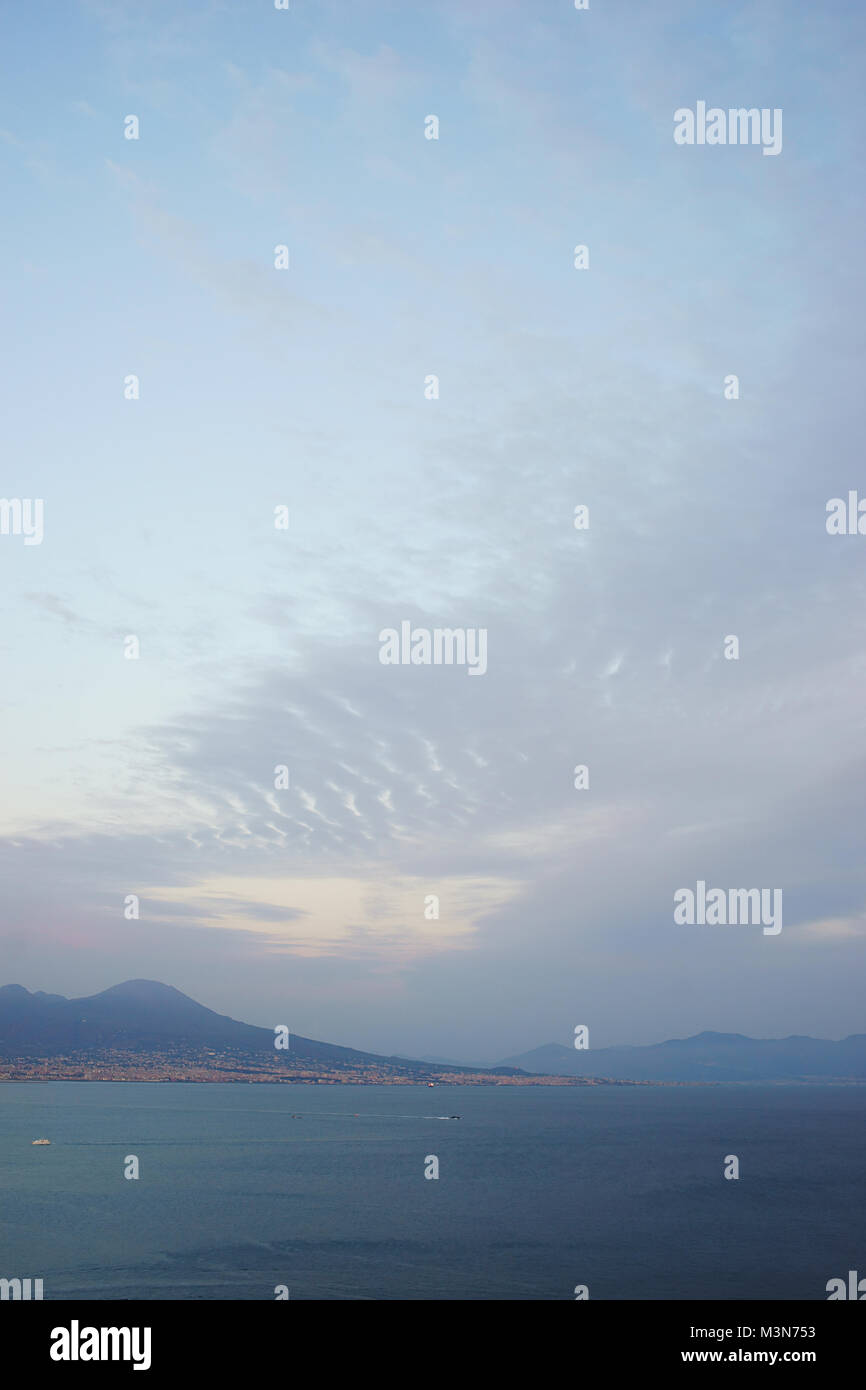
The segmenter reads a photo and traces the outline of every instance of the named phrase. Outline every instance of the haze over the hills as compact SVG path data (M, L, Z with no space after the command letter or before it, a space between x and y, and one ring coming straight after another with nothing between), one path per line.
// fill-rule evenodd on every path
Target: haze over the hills
M0 987L0 1058L43 1057L110 1051L139 1052L181 1047L248 1054L252 1058L290 1062L307 1061L357 1066L374 1063L393 1071L438 1072L442 1067L417 1059L387 1057L300 1036L290 1031L290 1050L276 1051L274 1031L253 1026L214 1012L170 986L155 981L130 980L91 996L73 999L38 991L32 993L16 983ZM520 1070L505 1066L493 1069L500 1075ZM458 1065L451 1068L456 1072L472 1070Z
M580 1050L553 1043L504 1060L502 1064L539 1074L657 1080L737 1082L741 1081L846 1078L866 1078L866 1034L852 1035L841 1042L794 1036L782 1039L756 1039L733 1033L704 1032L690 1038L672 1039L646 1047L627 1046Z
M142 1050L182 1044L213 1049L229 1049L272 1058L274 1051L274 1032L215 1013L167 984L133 979L91 996L73 999L12 984L0 987L0 1057L47 1056L98 1049ZM483 1069L500 1073L522 1071L538 1075L669 1081L737 1081L818 1078L866 1078L866 1035L856 1035L839 1042L800 1037L772 1040L747 1038L741 1035L706 1032L691 1038L669 1040L650 1047L611 1047L591 1051L549 1044ZM292 1057L350 1063L384 1063L397 1068L481 1070L471 1063L375 1054L291 1034Z
M0 987L0 1054L38 1050L50 1055L65 1050L110 1047L142 1048L168 1042L217 1047L224 1046L270 1056L274 1051L274 1032L214 1012L170 986L154 981L132 979L94 995L75 999L39 992L31 993L17 984ZM294 1056L370 1060L374 1055L290 1034Z

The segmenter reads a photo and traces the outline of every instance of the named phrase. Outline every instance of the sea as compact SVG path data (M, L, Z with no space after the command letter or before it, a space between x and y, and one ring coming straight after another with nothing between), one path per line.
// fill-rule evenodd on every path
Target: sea
M29 1082L0 1084L0 1278L42 1278L45 1300L573 1300L584 1287L590 1300L825 1300L827 1280L866 1270L866 1087L854 1085L512 1087Z

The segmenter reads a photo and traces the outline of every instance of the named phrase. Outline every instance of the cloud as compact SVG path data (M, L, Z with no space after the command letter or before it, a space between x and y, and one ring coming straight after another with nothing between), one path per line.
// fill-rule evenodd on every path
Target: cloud
M680 7L666 2L618 29L610 13L443 1L416 23L396 3L364 16L325 2L290 31L263 8L252 28L229 7L93 3L113 86L86 85L96 108L119 110L117 90L153 101L141 146L95 166L93 208L78 194L87 168L69 159L82 246L114 246L117 260L86 259L87 316L63 304L69 435L93 466L58 517L68 549L6 556L43 566L5 632L12 716L5 947L27 969L157 976L217 992L226 1011L315 1003L316 1032L368 1044L427 1028L426 1050L507 1053L571 1032L589 1008L598 1045L703 1029L799 1032L856 1026L866 880L857 830L866 813L859 629L865 586L856 537L834 542L823 529L825 498L857 482L862 292L851 142L860 106L852 60L828 63L842 23L796 11L776 43L780 6L745 19L720 12L669 37ZM743 81L785 88L784 158L748 161L751 150L677 151L669 127L698 54L721 99ZM672 920L673 891L698 880L784 889L783 933L681 931ZM489 668L482 680L449 668L383 668L377 633L398 623L487 628ZM46 413L37 363L18 453L62 492L69 453L46 431L34 453L29 431ZM123 354L150 350L153 392L118 421L100 393ZM133 613L146 629L142 664L118 674L109 647ZM134 891L153 908L127 925L120 905ZM286 241L293 259L286 277L271 270L273 244ZM292 529L275 540L270 509L285 499ZM591 270L572 269L575 243L591 245ZM441 116L441 141L423 140L424 115ZM13 156L45 153L7 131ZM721 394L730 371L741 376L738 402ZM575 505L589 506L590 530L574 531ZM440 399L423 398L427 373L440 377ZM728 633L740 637L740 660L724 659ZM441 897L438 922L422 915L429 894ZM577 764L589 766L589 789L574 788ZM797 129L787 110L819 113ZM105 198L121 213L109 236ZM117 587L132 572L141 598Z
M90 622L76 613L61 599L56 595L48 593L27 593L21 596L24 601L48 614L59 618L68 625L86 627L91 626Z
M797 934L800 939L817 945L866 940L866 912L855 916L831 918L802 924L797 929Z

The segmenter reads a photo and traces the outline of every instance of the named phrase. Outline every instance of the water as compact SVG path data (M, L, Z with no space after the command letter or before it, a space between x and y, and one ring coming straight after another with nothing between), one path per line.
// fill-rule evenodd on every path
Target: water
M823 1086L677 1088L347 1087L95 1083L0 1084L0 1277L42 1277L46 1299L273 1299L276 1285L288 1285L291 1299L573 1299L575 1284L587 1284L591 1299L826 1299L826 1280L866 1266L863 1172L865 1087ZM733 1153L741 1160L739 1181L723 1179L724 1158ZM140 1180L123 1179L124 1159L134 1153L140 1160ZM423 1178L428 1155L439 1157L439 1181ZM40 1136L51 1138L51 1147L30 1146Z

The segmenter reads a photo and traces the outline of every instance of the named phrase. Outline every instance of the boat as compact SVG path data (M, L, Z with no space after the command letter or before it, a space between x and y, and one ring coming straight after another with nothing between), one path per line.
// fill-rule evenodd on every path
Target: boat
M37 1140L32 1141L32 1145L37 1146L50 1145L51 1141L47 1138L35 1139Z

